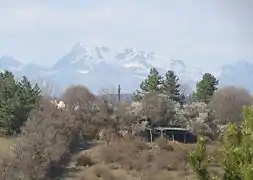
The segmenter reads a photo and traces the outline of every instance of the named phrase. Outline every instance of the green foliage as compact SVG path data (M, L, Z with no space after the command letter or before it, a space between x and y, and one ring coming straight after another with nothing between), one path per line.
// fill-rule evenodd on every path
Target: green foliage
M132 99L134 101L141 101L142 97L141 92L142 91L136 90L136 92L134 92Z
M197 83L196 88L196 92L194 94L194 98L195 100L200 102L209 103L211 98L216 90L217 90L218 81L213 75L209 73L205 73L203 76L201 81Z
M151 92L161 92L162 78L162 76L161 76L156 68L151 68L148 76L140 85L140 91L136 90L138 91L133 95L135 96L134 99L136 100L140 100L142 97L142 93Z
M241 155L240 158L240 163L241 179L246 180L252 180L253 178L253 138L252 140L253 134L253 108L251 107L244 107L243 113L243 117L242 134L240 143L239 147L239 151Z
M223 167L225 172L223 178L223 179L240 180L249 180L253 179L253 138L252 140L253 134L253 107L244 107L243 112L243 122L241 132L236 125L231 123L228 127L225 133L223 141Z
M160 87L162 83L162 76L161 76L156 68L152 68L151 67L150 72L147 78L141 83L140 87L142 91L147 92L153 91L155 92L159 92L161 91L161 87Z
M224 180L228 179L231 180L235 180L240 179L240 171L238 167L239 167L239 157L240 159L239 151L240 139L240 133L237 126L235 124L231 123L229 123L227 129L223 137L223 163L222 161L223 165L224 173L223 178Z
M232 123L228 124L228 126L223 136L222 143L223 147L222 152L222 166L224 173L222 179L225 180L252 180L253 178L253 118L253 107L244 107L243 112L243 122L241 127L239 128L236 124ZM205 150L206 145L201 137L201 139L198 142L197 146L194 151L190 155L190 164L200 180L207 180L211 178L207 170L207 160L206 155L204 150Z
M189 158L189 162L193 169L193 170L196 174L199 180L207 180L211 179L209 173L207 169L209 164L209 158L206 152L206 138L202 136L200 137L199 137L196 148L190 154Z
M163 81L162 86L161 88L163 93L169 97L169 99L173 101L173 102L182 103L182 97L180 92L180 88L179 79L175 73L174 72L174 71L169 70L165 75L165 79Z
M36 85L33 87L26 77L23 77L21 81L19 82L16 81L14 75L10 71L0 72L0 129L6 134L10 135L14 133L20 133L20 128L27 119L30 111L34 108L39 100L40 94L40 88Z

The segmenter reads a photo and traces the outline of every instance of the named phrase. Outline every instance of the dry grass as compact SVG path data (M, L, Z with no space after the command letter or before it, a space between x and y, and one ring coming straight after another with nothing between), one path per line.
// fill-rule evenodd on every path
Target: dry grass
M99 179L104 180L116 180L120 179L127 180L165 180L169 179L182 180L186 179L190 180L195 178L195 176L187 162L188 153L193 149L195 145L167 142L161 139L151 144L151 143L144 142L138 139L130 138L125 139L120 139L112 142L108 145L105 143L89 150L92 158L96 159L96 163L94 166L84 169L81 176L84 179L95 180ZM219 155L216 144L212 144L207 146L208 152L216 158L211 163L210 171L214 174L217 175L221 173L219 165Z
M86 167L89 166L87 167L94 165L95 164L89 155L85 154L82 155L77 159L76 166L82 166Z
M168 177L168 174L175 174L175 172L183 171L180 174L186 174L189 170L187 163L187 152L192 149L192 146L182 146L179 144L171 143L159 140L160 145L147 143L137 139L129 139L127 140L121 140L113 142L108 146L102 147L100 151L101 158L106 164L110 164L115 169L123 169L129 172L137 172L137 175L145 179L152 176L147 172L155 172L156 176L161 176ZM159 179L161 177L155 177L155 179Z
M7 154L11 152L12 150L12 146L14 142L14 139L8 138L6 138L0 137L0 153L3 154Z
M187 144L182 144L174 142L168 142L163 139L159 139L152 143L145 142L137 138L128 137L115 140L108 144L102 141L98 142L98 145L88 150L82 151L75 155L71 163L72 164L70 169L76 169L79 171L73 171L67 179L70 180L141 180L151 180L155 179L158 180L175 179L182 180L186 178L189 180L194 179L194 174L189 166L187 162L187 154L193 149L195 145ZM220 157L220 150L217 144L211 144L207 146L208 153L212 155L214 158L211 164L210 170L212 174L217 175L221 174L219 163ZM0 153L5 154L11 152L11 147L14 141L13 139L0 138Z
M101 142L96 146L88 150L82 151L78 153L71 163L80 171L73 172L71 176L66 179L71 180L143 180L154 180L152 179L160 180L175 179L182 180L186 178L190 180L194 178L194 174L189 167L187 160L187 153L193 149L194 145L183 144L170 142L160 139L153 143L148 143L140 140L140 139L128 137L129 138L115 140L108 145L105 142ZM219 165L220 154L216 144L212 144L207 147L208 152L216 158L212 161L210 171L214 174L219 174L221 173ZM0 140L1 145L0 150L1 153L6 152L10 152L10 148L13 142L13 140L2 138ZM84 165L89 163L89 166Z

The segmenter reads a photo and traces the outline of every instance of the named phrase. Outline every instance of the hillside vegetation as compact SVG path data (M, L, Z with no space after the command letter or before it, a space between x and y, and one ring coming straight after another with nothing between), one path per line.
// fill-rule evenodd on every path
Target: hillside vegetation
M152 68L147 78L140 84L140 88L134 94L133 102L125 101L114 98L107 92L98 96L91 93L87 87L80 85L73 85L66 89L59 99L53 99L37 85L32 85L25 76L21 81L17 81L12 73L8 71L0 73L0 103L0 128L1 132L0 147L0 180L53 180L57 179L80 180L147 180L192 179L207 180L211 179L236 180L249 180L253 178L252 161L253 157L252 148L253 117L252 98L249 92L245 89L234 87L217 88L219 82L211 73L206 73L196 85L196 91L189 94L184 92L177 76L174 72L169 70L165 75L161 75L156 69ZM147 137L146 129L153 129L158 126L177 127L185 128L199 137L197 144L184 144L173 141L169 141L163 137L155 138L150 142Z

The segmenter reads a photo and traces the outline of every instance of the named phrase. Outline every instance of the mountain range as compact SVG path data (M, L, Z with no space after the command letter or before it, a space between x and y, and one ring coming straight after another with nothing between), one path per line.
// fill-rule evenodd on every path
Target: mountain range
M151 67L156 67L161 73L165 73L168 70L173 70L178 74L181 83L189 90L193 89L197 81L199 81L204 72L199 69L195 69L187 67L182 60L169 59L151 52L147 52L131 48L124 49L118 52L103 46L99 46L92 48L88 48L77 42L68 53L60 58L52 67L47 68L34 64L23 64L17 60L10 56L0 56L0 69L3 70L7 69L13 72L18 77L26 76L33 81L39 82L39 84L50 84L52 89L57 89L56 92L61 91L70 85L77 84L82 84L88 87L91 91L96 93L101 89L109 89L114 92L120 84L123 93L128 93L138 89L140 83L148 74ZM253 92L253 85L250 84L253 74L253 65L246 61L239 61L235 64L225 65L221 68L217 78L219 79L221 86L226 85L243 86Z

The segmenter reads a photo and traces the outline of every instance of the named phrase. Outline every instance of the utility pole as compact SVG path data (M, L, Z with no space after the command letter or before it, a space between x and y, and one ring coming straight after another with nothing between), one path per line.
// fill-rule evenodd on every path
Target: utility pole
M121 91L121 88L119 84L118 87L118 99L119 103L121 99L121 93L120 95Z

